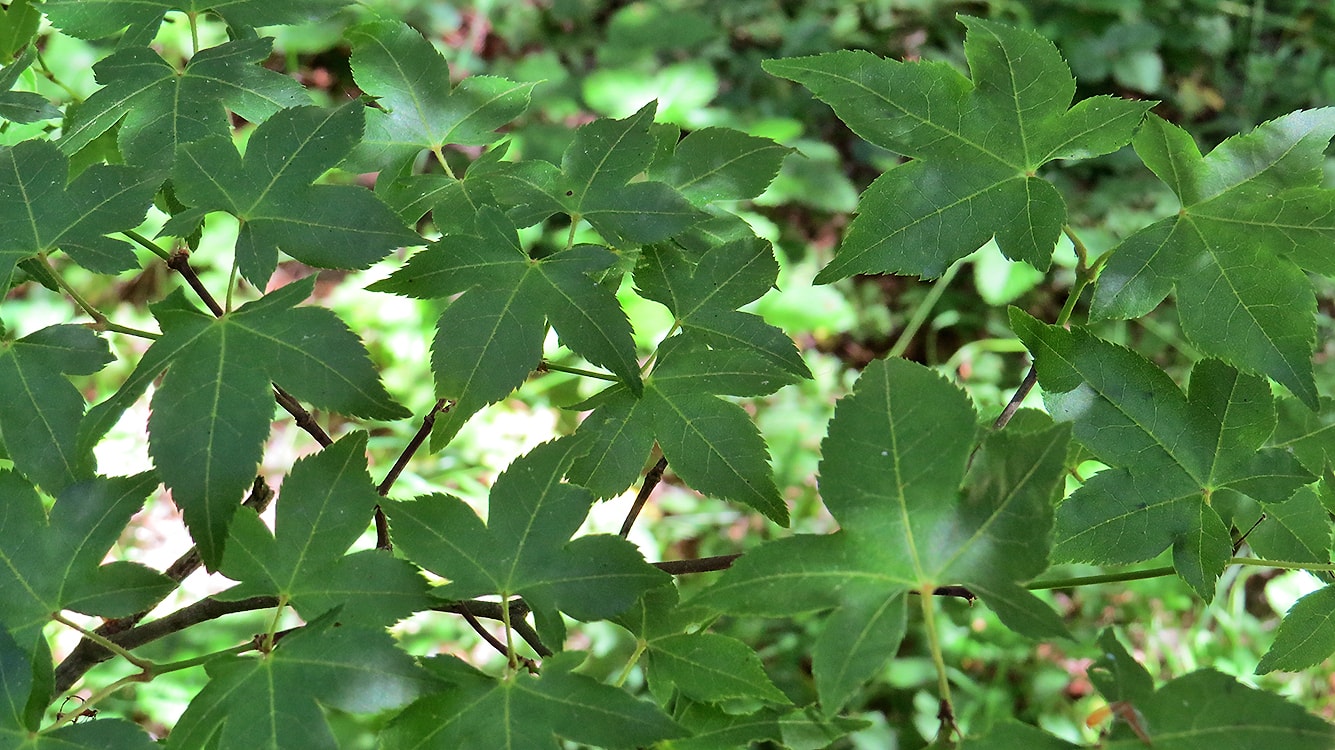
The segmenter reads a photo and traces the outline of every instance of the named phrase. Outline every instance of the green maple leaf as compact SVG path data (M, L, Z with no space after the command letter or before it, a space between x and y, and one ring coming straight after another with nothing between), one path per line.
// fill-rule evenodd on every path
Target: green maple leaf
M272 39L238 40L204 50L194 56L181 72L148 47L133 47L121 50L95 64L94 71L103 88L72 108L58 144L66 154L75 154L120 121L116 138L126 162L135 165L169 165L177 147L210 136L230 138L229 110L257 124L281 109L310 103L310 97L296 80L258 66L271 53Z
M1277 401L1278 422L1272 441L1273 446L1289 449L1311 473L1320 474L1328 467L1335 466L1335 399L1321 398L1319 411L1314 412L1298 400L1291 398L1282 398Z
M566 346L589 361L608 368L637 393L642 389L631 326L615 295L592 278L614 265L617 257L605 247L583 244L538 260L530 257L520 244L514 224L497 209L485 206L478 215L473 235L449 234L412 257L406 266L370 288L419 298L440 298L461 294L438 319L432 361L437 396L455 401L452 411L436 422L432 446L444 445L476 411L505 397L527 378L540 361L548 321Z
M65 609L106 617L127 616L157 603L177 584L157 572L131 562L101 563L130 520L159 481L152 473L110 479L101 477L74 484L62 490L48 515L35 489L14 472L2 471L0 479L0 579L0 622L20 645L32 644L53 613Z
M153 396L149 430L149 450L207 565L214 570L219 565L231 520L244 490L252 483L274 411L271 383L276 383L301 400L341 413L375 419L398 419L409 414L386 393L359 340L331 310L314 307L294 307L312 292L314 277L292 283L217 320L190 305L179 291L153 309L164 330L117 393L90 411L80 432L80 446L93 446L164 369L168 373Z
M449 144L486 145L496 140L495 130L525 112L534 83L517 83L493 76L470 76L454 87L446 60L419 32L399 21L379 21L351 28L347 36L353 46L351 64L358 87L375 98L380 108L367 111L366 135L351 161L371 171L412 159L423 150L436 151Z
M779 329L766 323L758 316L736 309L762 297L777 281L778 265L769 242L750 236L713 246L699 254L667 245L656 245L645 249L633 275L639 294L669 307L682 329L699 335L707 344L719 349L737 349L767 360L778 378L810 379L811 374L790 338Z
M277 596L309 621L338 605L340 622L384 626L431 606L426 583L413 566L376 549L345 556L348 547L362 535L380 498L366 470L366 434L359 431L343 438L314 456L297 461L282 488L272 534L252 510L243 508L232 524L220 571L240 584L216 596L231 602L257 596Z
M1316 299L1304 270L1335 276L1335 263L1328 248L1335 239L1335 191L1322 188L1324 151L1335 133L1335 107L1289 114L1228 140L1203 157L1187 131L1152 116L1133 141L1142 160L1177 194L1183 207L1175 214L1135 233L1118 245L1101 273L1090 310L1094 318L1134 318L1144 316L1174 290L1185 337L1199 350L1250 372L1261 372L1285 386L1314 410L1318 405L1311 360L1315 342Z
M494 189L501 202L516 206L508 212L520 227L532 225L558 212L568 215L575 224L584 219L611 244L622 248L667 240L704 218L674 187L656 180L634 180L652 165L658 144L651 130L656 105L652 101L630 117L620 120L601 119L580 127L563 155L561 167L534 159L510 165L494 177Z
M623 538L607 535L589 535L571 539L585 518L595 498L588 490L559 481L571 462L575 441L567 439L543 444L513 462L497 479L490 493L488 519L485 524L467 504L449 495L432 495L413 502L387 502L383 505L391 520L396 545L413 562L449 580L440 595L459 600L483 595L522 596L539 617L555 618L558 610L581 620L604 619L626 610L644 591L664 583L667 575L646 563L636 548Z
M813 707L782 709L767 709L750 713L733 713L707 703L693 703L679 697L675 702L674 720L690 731L690 737L670 742L670 750L732 750L752 747L767 740L777 746L788 748L825 748L852 732L868 728L871 724L863 720L841 717L824 717Z
M1255 671L1258 675L1280 670L1296 672L1315 666L1335 652L1335 586L1326 586L1300 598L1286 614L1276 633L1274 642L1258 664ZM1330 557L1328 550L1325 558Z
M0 289L7 289L15 266L22 260L60 248L83 267L101 273L117 273L137 266L136 255L126 243L110 239L105 234L134 228L142 221L160 182L151 178L149 173L136 168L116 165L94 165L69 181L69 161L53 143L46 141L26 141L0 150Z
M60 110L55 107L42 95L33 92L9 90L18 82L19 77L36 59L36 49L30 45L22 54L8 64L0 73L0 118L17 123L28 123L46 119L61 118ZM10 7L0 15L6 17L10 14L21 15L27 3L11 3ZM0 39L0 50L4 49L5 45L4 41ZM3 36L3 24L0 22L0 36ZM31 12L39 21L40 13Z
M193 698L167 740L167 748L238 750L301 748L311 750L338 748L321 705L353 713L375 713L402 707L430 689L430 681L409 655L398 649L390 636L381 629L352 626L333 627L335 612L285 637L270 654L260 657L225 657L209 662L210 682Z
M254 285L264 289L276 265L279 249L306 264L324 268L366 268L392 249L422 242L370 191L353 186L309 184L345 158L361 138L363 125L361 104L351 103L330 111L315 107L296 107L280 111L258 127L248 141L244 158L238 153L230 138L212 135L180 147L172 173L177 198L192 209L172 217L161 234L184 237L195 231L205 214L216 210L230 213L242 222L235 253L241 274Z
M647 591L628 611L615 620L637 637L637 652L643 652L647 658L646 671L651 692L662 701L677 696L700 702L754 706L755 701L765 704L790 705L790 700L766 675L760 656L749 646L734 638L710 632L684 632L691 623L689 615L680 608L675 584Z
M36 37L41 24L42 12L34 6L31 0L13 0L0 13L0 60L10 64L16 57L26 57L29 51L25 49ZM19 50L23 50L23 55L19 55ZM31 51L35 59L35 50Z
M82 395L64 376L94 374L113 359L106 342L82 326L62 325L45 328L14 342L0 343L0 435L16 468L50 495L54 495L69 484L94 476L95 464L91 451L79 449L76 440L85 405Z
M1148 560L1171 546L1175 568L1201 597L1212 599L1215 580L1230 559L1233 540L1210 499L1215 491L1231 488L1263 502L1286 501L1298 487L1315 480L1290 453L1276 448L1260 449L1275 428L1276 417L1269 386L1259 377L1245 375L1215 359L1198 362L1192 371L1190 391L1185 396L1164 372L1131 350L1098 339L1085 331L1044 325L1012 307L1012 327L1033 354L1048 411L1059 421L1074 423L1074 437L1111 468L1095 475L1061 505L1057 517L1054 556L1062 560L1118 564Z
M969 466L977 417L967 395L925 367L899 359L874 361L861 375L853 393L840 401L821 450L820 487L823 501L840 526L838 533L823 536L801 535L761 545L742 556L696 603L724 611L776 616L834 608L813 648L813 667L823 709L830 716L893 654L905 630L905 593L911 591L923 593L926 607L938 585L967 585L1013 629L1039 638L1065 634L1059 617L1019 584L1046 570L1054 495L1060 486L1069 432L1064 425L1030 433L1006 432L989 434Z
M744 408L718 395L764 396L797 379L791 373L775 370L770 360L745 349L712 349L703 335L689 332L671 338L660 347L658 363L639 397L622 386L613 386L579 407L597 406L575 433L584 446L584 454L571 465L571 480L594 491L600 497L615 496L636 480L656 440L675 473L697 491L751 506L779 524L787 524L789 514L774 482L766 445Z
M951 264L994 238L1006 257L1046 269L1066 215L1065 201L1053 186L1035 173L1052 160L1086 158L1114 151L1125 144L1151 104L1097 96L1070 106L1076 86L1069 69L1053 44L1035 33L976 18L960 17L968 29L964 45L972 80L944 62L896 62L859 50L764 62L767 72L802 84L831 107L854 132L871 143L913 159L883 174L860 197L858 213L833 261L815 278L820 284L860 273L893 273L937 277Z
M652 704L632 698L627 693L571 671L586 657L581 652L567 652L545 659L540 676L518 673L496 681L453 657L434 657L425 665L450 688L423 697L396 717L381 735L385 750L427 747L446 749L497 748L561 748L558 738L598 748L638 748L683 735L684 731Z
M54 25L66 33L84 39L94 39L110 35L130 27L121 44L127 47L133 44L148 45L156 35L164 14L176 10L192 16L212 11L218 14L234 29L321 20L348 4L350 0L284 0L280 3L269 0L46 0L42 6Z
M671 185L698 207L717 201L734 201L755 198L765 190L777 175L783 160L793 149L782 146L767 138L758 137L727 128L711 127L691 132L679 143L671 142L673 150L670 157L657 156L648 175Z

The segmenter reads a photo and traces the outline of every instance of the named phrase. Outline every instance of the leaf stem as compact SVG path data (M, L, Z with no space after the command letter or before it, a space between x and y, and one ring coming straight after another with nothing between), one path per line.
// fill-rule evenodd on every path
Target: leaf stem
M934 589L924 587L919 598L923 615L923 625L929 644L930 651L937 673L939 698L941 702L941 734L948 738L954 729L953 713L949 679L935 622L933 594Z
M537 369L538 372L559 372L577 375L613 382L620 382L620 379L611 374L557 364L544 359L540 363Z
M630 657L615 681L614 686L618 688L622 688L632 672L639 659L647 648L647 641L641 638L636 640L636 645L633 653Z
M962 265L964 260L960 260L951 265L933 284L928 293L917 307L908 323L887 354L887 358L896 358L901 357L942 296Z
M571 222L565 249L568 250L573 247L578 225L582 218L580 214L576 213L570 215Z
M1044 590L1062 588L1069 588L1106 583L1138 580L1175 575L1176 570L1171 566L1164 566L1148 569L1125 571L1112 573L1056 579L1032 582L1025 587L1031 590Z
M453 179L457 179L446 159L443 153L442 147L439 145L434 145L430 148L432 153L445 172L447 176Z
M94 642L131 663L145 672L151 672L157 667L153 662L139 658L126 649L103 636L72 621L59 612L52 614L52 619L82 634L85 638Z
M43 265L59 287L75 302L77 306L94 320L90 327L99 331L107 331L140 337L152 340L160 338L160 334L153 332L121 325L111 321L91 304L58 273L50 264L46 254L39 254L36 258L37 262Z
M504 652L507 657L509 670L514 671L518 669L518 664L514 647L513 638L513 630L511 624L511 614L509 604L509 597L507 595L502 597L502 603L501 612L505 635Z
M144 248L152 252L164 261L169 261L172 255L158 245L137 232L133 230L126 230L122 232L125 237Z
M188 19L191 35L192 48L191 49L191 57L198 53L200 47L197 18L198 14L194 10L186 13Z
M83 102L83 98L78 93L56 77L47 65L40 49L34 44L34 49L36 53L36 60L40 69L41 74L49 81L61 89L69 96L72 103L79 104Z

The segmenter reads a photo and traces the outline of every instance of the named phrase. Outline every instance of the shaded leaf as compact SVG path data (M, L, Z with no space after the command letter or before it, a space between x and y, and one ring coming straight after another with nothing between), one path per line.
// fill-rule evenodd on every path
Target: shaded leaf
M859 51L842 51L810 57L765 61L767 72L805 85L864 140L915 160L886 172L864 192L854 220L835 259L816 278L824 283L860 273L902 273L932 278L994 237L1004 255L1045 270L1066 215L1065 203L1053 186L1035 175L1038 169L1053 159L1084 158L1110 152L1125 144L1151 104L1096 96L1070 107L1076 86L1069 69L1053 44L1035 33L977 18L961 17L968 30L964 43L971 79L942 62L898 62Z
M331 310L294 307L312 292L314 277L293 283L217 319L192 307L179 295L153 308L164 330L117 393L90 411L80 434L80 446L95 444L123 410L140 397L151 381L165 369L167 373L153 397L149 428L149 452L211 570L220 564L230 522L245 490L253 482L274 409L271 383L277 383L299 399L345 414L376 419L396 419L409 415L383 388L361 342Z
M823 499L841 530L829 536L802 535L764 544L744 554L697 602L721 610L775 616L831 608L837 610L818 639L814 653L836 661L814 665L824 710L833 713L870 674L865 664L851 670L842 661L851 634L864 633L881 648L877 667L895 650L892 636L900 632L899 617L889 608L904 592L919 591L927 600L938 585L962 584L1005 593L1047 568L1047 546L1043 541L1052 522L1052 503L1062 475L1069 431L1062 426L1031 433L1006 432L989 434L965 475L973 443L959 436L974 434L976 414L966 395L924 367L901 360L878 360L865 369L852 395L841 399L822 447L821 490Z
M285 637L272 653L259 657L225 657L210 663L210 682L191 701L166 742L168 748L216 747L220 750L264 748L338 748L321 706L357 713L376 713L405 706L429 689L429 679L384 631L350 626L331 628L332 621L327 617Z
M95 464L91 451L78 448L76 440L85 405L81 392L67 380L66 375L89 375L102 369L112 358L106 342L83 326L62 325L45 328L7 345L0 344L0 438L4 439L16 469L49 494L54 495L73 482L93 477Z
M0 150L0 289L7 289L15 265L21 260L59 248L84 267L100 273L116 273L134 267L137 258L127 244L104 236L109 233L133 228L142 221L158 184L148 173L132 167L113 165L93 165L69 181L69 162L56 145L48 141L30 140Z
M1326 586L1299 599L1285 616L1275 636L1274 643L1261 659L1255 670L1257 674L1265 674L1274 670L1297 671L1317 665L1335 652L1335 586Z
M420 699L396 717L381 736L385 750L404 748L560 748L558 738L603 748L637 748L685 733L653 704L634 699L625 692L571 671L585 658L580 652L567 652L544 660L541 675L515 674L500 680L491 679L452 657L435 657L427 666L453 686Z
M588 535L571 538L584 520L594 499L589 490L559 481L571 462L575 441L568 439L541 445L510 464L492 486L486 525L464 502L447 495L433 495L410 502L387 502L382 505L390 517L396 544L409 559L450 581L440 594L459 600L483 595L522 596L535 612L551 615L558 610L580 620L605 619L626 610L644 591L664 583L667 575L647 564L631 542L608 535Z
M36 49L30 46L20 55L11 61L0 73L0 118L22 124L61 117L61 112L42 95L25 91L11 91L21 75L36 59ZM32 21L32 31L36 32L36 21L40 20L40 13L31 8L27 2L14 2L0 14L0 49L6 57L18 48L13 45L14 39L5 40L6 32L15 33L22 36L31 33L5 25L16 23L26 26L30 17ZM29 39L23 39L19 45L26 44Z
M1012 308L1012 327L1034 355L1045 402L1056 420L1073 424L1075 438L1111 467L1093 477L1059 506L1053 555L1062 560L1118 564L1147 560L1172 546L1176 571L1206 600L1213 598L1214 581L1230 559L1232 543L1227 527L1209 502L1213 492L1230 487L1265 503L1287 500L1298 487L1315 480L1291 454L1279 449L1260 449L1275 427L1275 412L1268 385L1258 377L1245 375L1218 361L1205 359L1193 368L1189 393L1185 396L1165 373L1133 351L1096 338L1084 330L1045 325Z
M294 79L257 65L271 54L271 38L238 40L200 51L181 72L148 47L131 47L119 50L93 66L102 89L72 108L58 144L67 156L76 153L119 122L116 140L126 161L133 165L166 167L178 146L212 136L231 138L230 110L257 124L280 109L310 103L310 97Z
M751 699L770 704L790 704L789 700L772 682L766 674L758 654L743 642L727 636L711 633L684 633L653 639L648 642L648 667L651 679L664 681L676 687L683 695L698 701L717 703L738 699Z
M770 140L726 128L712 127L694 131L677 143L669 159L656 158L649 175L674 187L696 205L704 205L715 201L742 200L756 197L764 191L777 175L784 157L793 151Z
M377 21L349 29L347 36L353 46L351 65L359 88L377 99L378 109L367 110L366 135L351 159L369 171L411 159L424 149L434 151L451 144L486 145L497 139L495 131L527 110L533 83L516 83L494 76L470 76L454 87L446 60L419 32L399 21Z
M347 4L351 0L285 0L281 3L265 0L108 0L46 0L42 6L54 25L66 33L84 39L94 39L109 35L130 27L127 36L146 45L153 39L165 13L176 9L192 15L199 15L211 10L222 16L232 28L256 27L318 20L326 17Z
M257 596L276 596L289 603L308 621L340 605L340 622L387 626L416 610L430 608L426 582L408 566L378 551L345 556L346 551L364 532L380 498L366 470L366 434L359 432L344 437L314 456L296 461L282 488L275 518L275 532L271 534L254 512L244 508L234 520L220 569L223 574L242 583L219 596L230 601ZM402 583L395 587L394 567L403 567ZM368 573L383 573L385 578L368 578Z
M353 103L331 110L314 107L296 107L280 111L258 127L248 141L244 158L239 154L229 137L209 136L180 147L172 173L177 198L193 209L173 216L160 233L168 236L188 236L207 212L224 210L242 221L235 253L241 274L258 288L265 288L277 262L279 250L307 264L323 268L365 269L392 249L421 243L420 238L368 190L348 185L310 185L312 181L344 159L361 138L363 126L361 105Z
M1321 189L1323 153L1335 132L1335 107L1296 112L1261 125L1248 134L1231 138L1203 157L1184 129L1152 116L1134 140L1138 155L1181 198L1182 210L1131 235L1116 248L1099 277L1090 313L1097 318L1133 318L1145 315L1175 290L1184 335L1197 349L1249 372L1261 372L1285 386L1312 409L1318 408L1311 361L1315 340L1315 295L1303 269L1328 274L1335 273L1327 248L1335 236L1335 191Z
M106 575L101 563L130 520L159 481L152 473L107 479L100 477L65 487L48 515L36 491L15 473L0 470L0 562L0 621L18 643L31 643L54 612L69 608L86 614L113 617L126 616L158 602L177 584L158 573L134 566L142 573L130 579L115 572ZM120 570L132 563L111 563ZM90 590L98 592L98 598L87 598Z

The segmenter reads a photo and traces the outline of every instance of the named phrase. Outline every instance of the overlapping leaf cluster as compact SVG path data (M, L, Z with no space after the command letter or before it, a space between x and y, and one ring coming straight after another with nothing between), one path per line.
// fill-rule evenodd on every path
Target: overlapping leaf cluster
M950 680L933 628L938 593L977 597L1011 629L1033 639L1070 638L1065 621L1026 587L1056 562L1145 562L1170 548L1175 570L1207 601L1244 528L1266 514L1247 543L1261 557L1330 568L1329 472L1335 457L1329 408L1315 379L1312 274L1331 274L1332 191L1321 187L1320 158L1335 130L1333 109L1289 114L1202 155L1185 131L1146 113L1152 104L1099 96L1072 104L1075 83L1056 48L1034 33L966 17L968 76L943 63L901 63L854 51L767 62L768 71L806 86L868 141L908 158L869 186L842 247L818 280L891 272L932 277L992 238L1007 256L1046 270L1066 218L1064 198L1039 171L1134 144L1137 155L1181 198L1181 211L1130 236L1103 261L1078 266L1084 283L1100 268L1093 318L1140 317L1174 293L1186 335L1203 354L1183 390L1156 364L1084 327L1049 326L1015 310L1011 325L1033 355L1048 414L1024 411L1007 430L984 432L970 396L930 368L898 359L873 361L838 405L822 448L820 494L840 530L782 538L750 549L720 578L683 602L671 577L623 537L581 532L596 501L622 495L658 457L684 485L787 524L789 511L745 402L812 376L791 337L745 309L777 283L775 250L732 207L764 192L792 151L768 139L716 126L687 132L655 121L656 105L575 128L557 164L525 157L502 133L524 117L535 85L482 75L455 82L445 58L418 31L395 19L363 20L346 30L359 101L319 107L296 81L271 69L272 44L256 27L331 18L347 0L48 0L40 6L17 0L0 13L0 117L19 124L49 121L60 137L0 148L0 290L32 281L72 294L62 259L106 275L165 262L187 281L150 306L158 331L58 325L0 340L0 543L0 746L28 748L157 746L129 721L55 713L64 684L43 632L64 610L108 619L94 641L135 626L200 562L236 584L147 628L233 608L271 610L268 629L246 644L169 665L131 657L135 682L202 665L209 676L164 743L175 748L336 748L328 711L380 715L384 748L617 747L730 748L765 742L800 748L826 745L862 725L842 712L901 646L916 607L944 689ZM579 428L516 459L496 478L484 513L445 491L389 501L367 471L368 432L326 436L306 407L381 422L411 416L383 384L363 342L331 309L308 303L317 282L276 273L284 256L316 269L366 269L402 249L410 257L368 291L434 301L442 309L430 341L431 450L445 448L469 419L546 370L565 369L609 384L579 405ZM1329 746L1332 726L1210 670L1159 687L1108 632L1091 675L1118 721L1103 747L1196 747L1221 730L1249 745ZM774 682L753 646L709 628L721 614L777 617L827 612L811 653L816 701L808 706ZM412 614L443 610L475 618L484 609L499 618L506 666L488 674L452 656L412 657L385 629ZM120 33L117 47L93 67L98 90L61 110L33 91L11 91L35 62L42 15L63 32L89 39ZM165 573L116 558L116 541L159 486L180 509L195 549ZM1306 668L1335 651L1335 587L1325 587L1295 605L1258 671ZM594 679L566 641L571 621L611 620L632 636L645 696ZM257 512L276 399L323 447L285 472L271 528ZM93 452L136 402L147 397L150 470L123 477ZM207 13L226 22L230 40L180 60L149 46L166 16L193 24ZM77 381L113 361L105 330L147 338L116 392L89 409ZM630 294L663 306L674 322L661 340L640 344L622 301ZM1041 731L1013 723L976 738L981 747L1066 747ZM201 225L222 213L239 225L230 258L198 243ZM190 263L234 266L228 288L210 291ZM1072 470L1075 455L1102 462L1091 478ZM376 172L374 191L351 183L359 172ZM939 717L954 731L947 693ZM1266 376L1297 397L1276 396Z

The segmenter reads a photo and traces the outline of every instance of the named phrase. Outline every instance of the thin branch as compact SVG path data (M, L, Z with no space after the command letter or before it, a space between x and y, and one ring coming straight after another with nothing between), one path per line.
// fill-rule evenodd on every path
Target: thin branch
M645 478L636 498L625 519L619 533L622 538L627 537L634 523L654 489L661 480L667 465L666 456L661 456L651 469L646 473Z
M1035 386L1037 378L1036 365L1031 365L1025 377L993 425L994 429L999 430L1004 428L1015 414L1021 403Z
M56 676L59 692L65 690L95 665L111 658L112 654L105 648L89 639L80 641L56 669ZM93 632L123 646L125 644L117 637L134 628L165 598L165 594L151 606L131 616L107 620ZM197 547L192 547L164 571L164 575L178 584L201 566L202 561ZM258 513L263 513L275 495L261 477L256 477L250 493L242 505L253 509Z
M275 383L273 387L276 402L293 417L297 426L309 434L323 447L327 447L333 443L332 439L314 419L310 412L305 409L296 398L292 396Z
M429 436L439 413L448 412L452 405L444 399L439 399L423 418L422 425L406 446L377 489L378 494L385 497L412 457ZM376 505L374 512L378 549L391 550L392 546L387 520L381 507Z
M684 575L724 570L731 567L740 554L726 555L693 559L657 562L652 564L657 568L671 575Z
M226 314L224 310L203 284L189 262L190 251L184 247L173 252L167 262L167 266L178 272L182 276L215 316L220 317Z
M562 365L545 360L542 360L534 371L541 373L552 372L560 372L613 382L621 382L617 376L611 374L579 368Z

